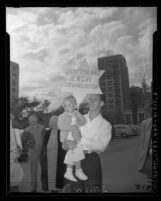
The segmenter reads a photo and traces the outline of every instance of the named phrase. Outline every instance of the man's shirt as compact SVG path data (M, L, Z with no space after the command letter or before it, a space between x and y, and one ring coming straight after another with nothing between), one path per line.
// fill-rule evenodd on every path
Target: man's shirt
M82 136L81 143L83 147L84 150L86 150L98 152L102 152L106 149L108 144L109 144L111 137L112 127L110 123L101 116L103 115L100 114L92 120L90 120L89 115L88 113L87 115L85 115L87 123L84 126L80 127Z

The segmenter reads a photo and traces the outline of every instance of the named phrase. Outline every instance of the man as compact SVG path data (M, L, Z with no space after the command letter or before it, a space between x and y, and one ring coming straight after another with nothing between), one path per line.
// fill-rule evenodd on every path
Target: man
M23 142L28 149L30 166L31 178L31 192L36 192L37 190L37 177L38 167L38 163L40 163L40 154L41 156L43 138L45 134L45 130L44 126L40 125L38 122L38 118L36 114L37 113L31 113L28 118L29 124L30 124L29 127L26 128L23 134L22 139Z
M13 192L18 192L19 190L19 185L23 178L24 172L23 174L23 170L17 160L17 159L19 156L19 150L23 148L22 147L18 145L16 135L15 129L12 126L12 121L14 120L14 116L11 112L10 114L10 191Z
M141 138L140 145L141 150L139 160L138 170L143 173L147 175L148 177L148 181L147 188L151 188L152 170L152 119L151 117L147 119L142 122L140 130L140 134ZM151 106L152 105L148 106L147 110L149 114L149 116L151 116Z
M98 193L102 192L102 170L100 157L99 157L98 153L105 151L111 139L111 131L112 127L110 123L103 118L100 112L101 108L104 104L104 102L102 98L103 96L102 95L94 94L90 94L88 98L89 109L89 113L85 116L87 123L83 126L81 128L81 135L82 133L81 143L83 147L85 154L85 158L82 162L82 167L86 175L88 176L88 180L84 182L78 181L80 182L71 182L71 191L75 193L77 192L90 193ZM65 148L68 149L74 149L76 145L77 144L69 140L68 139L65 143Z

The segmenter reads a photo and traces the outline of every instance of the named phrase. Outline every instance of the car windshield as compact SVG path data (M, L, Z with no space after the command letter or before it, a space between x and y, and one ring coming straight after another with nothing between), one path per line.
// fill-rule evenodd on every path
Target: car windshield
M126 126L116 126L117 129L126 129Z

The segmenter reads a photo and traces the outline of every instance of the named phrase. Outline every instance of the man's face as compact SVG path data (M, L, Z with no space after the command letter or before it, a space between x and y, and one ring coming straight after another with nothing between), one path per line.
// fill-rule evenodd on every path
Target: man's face
M38 123L37 122L38 120L36 115L32 115L28 117L30 118L28 119L30 124Z
M90 96L89 94L88 102L89 106L89 110L91 111L95 111L99 109L103 106L103 101L101 99L100 95L96 94L91 94Z

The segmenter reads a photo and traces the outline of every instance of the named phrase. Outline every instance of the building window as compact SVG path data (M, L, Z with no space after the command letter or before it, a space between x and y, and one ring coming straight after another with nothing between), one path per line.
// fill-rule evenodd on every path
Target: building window
M114 82L114 86L116 87L120 87L120 83L121 84L119 80L118 82Z
M14 73L12 73L12 79L16 79L16 74Z
M13 71L16 72L17 70L17 68L14 64L13 66Z
M121 97L120 93L116 93L118 94L115 94L115 100L118 100L119 99L120 101Z
M144 119L144 113L139 113L139 123L141 123Z
M106 80L104 79L100 79L100 83L103 84L107 83L106 82Z
M102 87L103 86L99 87L102 89L100 90L106 91L106 87Z
M116 100L115 98L115 103L117 104L121 104L121 100L119 99Z
M16 85L16 81L14 80L12 80L12 85L15 86Z
M116 97L119 93L120 94L121 91L120 88L115 88L115 95Z
M109 73L105 76L109 79L113 79L111 78L113 77L111 73L109 75Z
M109 103L113 103L114 102L113 98L109 98L108 101Z
M120 77L116 72L113 77L115 81L119 81L120 79Z
M127 124L131 124L132 123L131 120L131 114L125 114L125 120Z
M108 91L113 91L113 88L112 87L108 87L107 90Z
M108 93L107 96L109 97L113 97L113 93Z
M107 82L105 82L109 85L113 85L112 80L107 80Z
M14 95L12 95L12 100L13 102L16 98L16 96Z
M12 88L12 93L16 93L16 88Z
M116 107L121 107L121 105L122 107L121 102L115 102Z
M110 109L114 109L114 104L109 104L108 107Z
M117 65L114 69L114 73L119 73L119 69Z
M106 71L106 74L112 74L113 73L113 69L112 68L108 68Z

